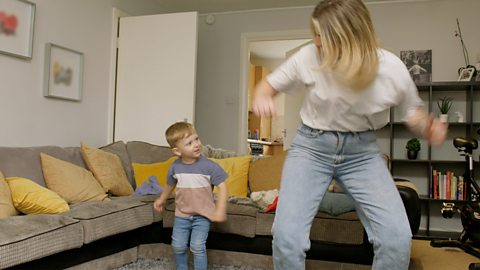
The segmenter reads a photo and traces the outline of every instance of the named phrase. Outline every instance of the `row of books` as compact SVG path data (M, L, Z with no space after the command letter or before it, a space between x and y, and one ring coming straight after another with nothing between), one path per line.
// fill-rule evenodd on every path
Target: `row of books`
M455 200L464 200L466 197L466 189L465 184L464 177L455 175L455 173L451 171L442 172L434 169L432 172L432 176L430 186L430 198L436 199Z

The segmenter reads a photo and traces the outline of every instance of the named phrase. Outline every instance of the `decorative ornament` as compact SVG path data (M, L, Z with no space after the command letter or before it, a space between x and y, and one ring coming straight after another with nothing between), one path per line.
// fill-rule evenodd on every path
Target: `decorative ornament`
M464 43L461 31L459 20L460 19L456 18L457 28L454 32L455 37L459 37L461 43L462 49L463 54L466 67L460 67L458 70L458 74L460 75L465 68L474 68L474 72L473 76L476 76L477 71L475 67L476 66L470 65L468 51Z

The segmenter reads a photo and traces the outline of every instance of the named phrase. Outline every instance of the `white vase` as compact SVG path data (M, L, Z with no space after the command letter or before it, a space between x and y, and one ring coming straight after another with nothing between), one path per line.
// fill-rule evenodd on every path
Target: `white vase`
M439 118L442 123L448 123L448 114L440 114Z

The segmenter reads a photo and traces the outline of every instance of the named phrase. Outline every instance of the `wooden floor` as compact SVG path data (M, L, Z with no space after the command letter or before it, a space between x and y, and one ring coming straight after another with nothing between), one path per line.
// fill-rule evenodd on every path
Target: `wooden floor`
M412 245L411 261L409 270L468 270L470 263L480 263L480 258L475 257L466 253L462 250L457 248L434 248L430 246L430 241L426 240L413 240Z

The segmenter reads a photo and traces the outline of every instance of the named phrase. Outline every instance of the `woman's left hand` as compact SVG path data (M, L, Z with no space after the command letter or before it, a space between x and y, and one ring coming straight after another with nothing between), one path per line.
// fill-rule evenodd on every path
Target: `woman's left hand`
M448 124L443 122L441 122L439 118L434 118L430 115L428 121L427 119L426 134L425 138L429 141L430 145L437 146L443 144L446 138L448 131Z

